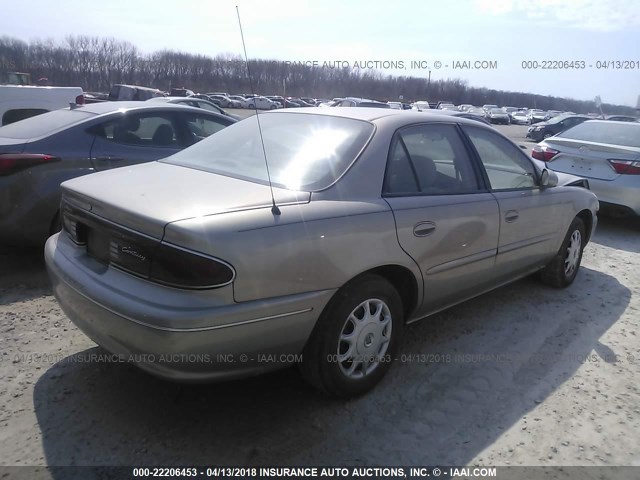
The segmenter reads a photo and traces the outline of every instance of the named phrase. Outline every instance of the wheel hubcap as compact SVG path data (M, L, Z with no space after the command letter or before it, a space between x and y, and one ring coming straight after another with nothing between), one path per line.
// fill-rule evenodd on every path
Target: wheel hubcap
M348 317L343 326L337 346L337 357L339 366L343 374L350 378L362 378L375 370L380 363L380 359L387 351L391 337L392 324L390 311L385 302L379 299L367 299L354 309Z
M572 275L576 269L578 265L580 255L581 247L581 235L579 230L575 230L572 234L567 248L567 253L564 264L565 268L565 275L568 277Z

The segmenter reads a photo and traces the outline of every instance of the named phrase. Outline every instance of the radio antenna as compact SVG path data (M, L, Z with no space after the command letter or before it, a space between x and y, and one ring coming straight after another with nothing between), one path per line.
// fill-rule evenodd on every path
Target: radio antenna
M255 97L256 96L253 85L246 48L238 5L236 8L238 20L240 30L244 53L247 71L249 79L251 92L254 98L253 103L254 103L255 115L257 123L266 167L266 168L272 203L271 211L273 215L280 215L281 212L275 201L267 157L259 116L257 104Z

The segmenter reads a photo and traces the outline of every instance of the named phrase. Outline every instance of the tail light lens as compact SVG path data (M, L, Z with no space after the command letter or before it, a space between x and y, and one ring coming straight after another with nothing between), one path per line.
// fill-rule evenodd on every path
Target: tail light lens
M0 154L0 176L6 176L31 167L60 160L59 158L51 155L43 154Z
M532 150L532 156L533 158L547 162L552 160L560 151L553 149L546 145L536 145Z
M86 247L87 253L101 263L113 266L136 276L158 283L178 288L193 289L204 289L220 287L231 283L236 275L233 268L224 261L154 239L124 228L72 207L64 201L62 208L63 215L62 222L64 230L78 246Z
M78 105L84 105L85 103L85 98L83 94L82 95L78 95L75 99L75 103Z
M228 284L234 279L234 272L230 266L219 260L215 259L182 249L178 247L161 243L154 253L151 265L150 279L157 282L176 287L185 288L211 288Z
M631 161L625 160L609 159L608 161L614 169L618 174L635 175L640 175L640 161Z

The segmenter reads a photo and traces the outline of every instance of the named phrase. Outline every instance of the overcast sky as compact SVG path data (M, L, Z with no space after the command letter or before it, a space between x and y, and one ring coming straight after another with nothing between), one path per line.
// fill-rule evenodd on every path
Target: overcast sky
M463 78L474 86L519 91L589 100L599 94L604 102L635 106L640 94L640 0L397 0L379 1L247 0L225 1L201 0L111 0L104 2L81 0L22 0L3 2L0 23L0 34L27 40L49 38L62 40L68 35L107 36L129 41L146 53L164 48L214 56L221 53L242 54L242 47L235 7L239 5L249 57L295 61L337 61L350 62L377 61L404 62L404 70L380 70L392 74L427 76L428 70L411 70L411 60L425 61L432 72L432 78ZM522 61L565 61L585 61L585 69L528 70L522 68ZM497 68L492 70L453 69L453 61L497 60ZM597 69L597 62L630 61L630 69ZM443 62L441 68L435 68L435 61Z

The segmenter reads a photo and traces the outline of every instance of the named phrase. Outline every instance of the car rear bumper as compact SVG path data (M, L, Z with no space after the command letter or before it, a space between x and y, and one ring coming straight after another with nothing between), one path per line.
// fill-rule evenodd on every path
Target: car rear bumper
M623 208L621 209L640 216L640 176L626 175L622 175L614 180L603 180L592 178L585 176L589 182L590 188L597 196L600 202L609 208L618 206Z
M167 295L177 298L175 308L159 308L149 294L155 287L145 281L107 267L101 272L97 272L78 261L78 248L58 234L48 240L45 247L45 258L55 297L70 320L95 342L117 356L120 361L127 361L157 376L180 381L203 381L247 376L287 366L300 360L300 355L320 313L335 291L327 290L251 302L218 304L220 299L203 306L203 297L219 295L216 290L194 293L194 302L188 302L188 292L179 291L173 294L166 287L157 286L157 294L166 302ZM97 280L95 275L111 275L108 285ZM131 288L132 282L144 284L138 292ZM113 281L114 275L122 277L117 288Z

